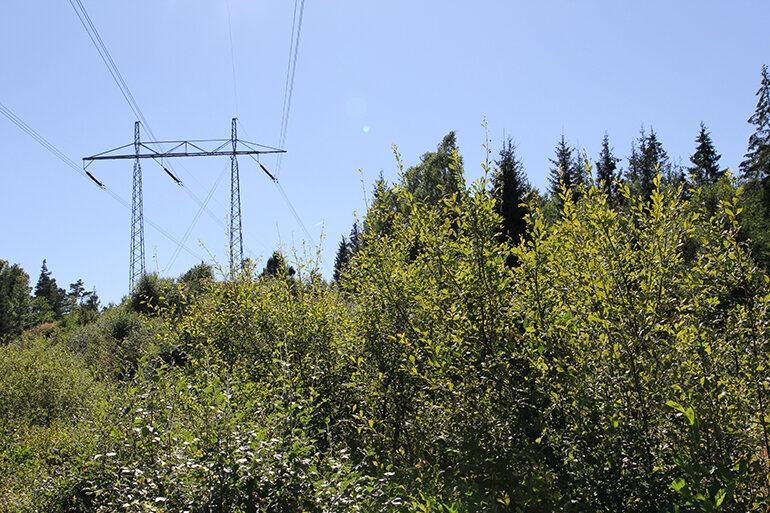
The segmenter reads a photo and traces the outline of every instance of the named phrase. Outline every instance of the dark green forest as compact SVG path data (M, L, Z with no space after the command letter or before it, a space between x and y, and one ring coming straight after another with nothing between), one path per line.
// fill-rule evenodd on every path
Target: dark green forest
M95 289L87 292L81 279L62 289L44 260L35 287L27 271L0 259L0 507L3 511L334 512L340 511L493 512L741 512L770 510L770 77L763 67L746 155L738 170L725 169L705 123L694 134L689 166L673 165L655 130L643 128L625 158L617 156L609 134L603 134L601 154L591 157L570 146L563 134L555 141L548 191L532 188L513 139L484 144L489 156L480 179L467 183L454 132L408 167L394 148L398 177L392 184L379 178L367 196L367 212L340 241L332 277L324 278L319 261L275 252L263 266L247 260L236 274L224 276L213 263L202 263L176 279L147 274L119 305L102 306Z

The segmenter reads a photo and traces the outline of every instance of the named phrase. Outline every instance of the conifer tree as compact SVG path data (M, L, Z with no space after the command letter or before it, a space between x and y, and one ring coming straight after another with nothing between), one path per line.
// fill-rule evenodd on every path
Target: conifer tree
M98 312L100 305L100 300L97 294L96 287L91 291L86 291L83 296L84 298L82 308L89 311Z
M602 149L596 163L597 177L601 187L611 200L616 195L618 186L616 182L619 178L619 171L617 168L617 164L621 159L614 156L609 143L608 134L605 132L602 144Z
M37 301L37 307L42 320L46 316L46 312L42 311L48 309L52 314L54 319L59 319L65 313L66 303L66 291L58 287L55 279L51 277L51 273L48 269L46 260L44 258L41 268L41 273L35 288L35 292L34 296Z
M294 268L286 263L285 259L280 251L274 251L272 255L268 260L261 274L262 277L276 277L285 275L292 278L296 272Z
M524 172L522 163L516 156L516 146L510 137L503 144L499 154L499 158L496 162L498 169L493 181L493 195L496 200L496 209L503 219L503 223L501 235L503 239L518 243L521 237L525 236L527 231L526 218L528 211L526 204L528 194L530 187Z
M694 166L688 169L696 185L710 185L719 181L725 175L725 170L720 170L718 162L721 158L714 148L712 141L704 123L701 121L699 134L696 140L697 145L695 153L689 158Z
M351 249L349 243L343 235L338 248L335 260L333 278L336 283L339 283L343 273L345 272L351 256Z
M748 151L745 155L745 159L740 165L743 177L751 182L762 181L770 176L770 78L767 65L762 67L762 78L761 85L755 96L759 97L755 113L749 118L748 122L756 127L755 132L749 137Z
M377 212L377 215L367 215L364 224L364 232L371 234L379 234L386 235L390 233L391 225L390 214L396 211L398 207L395 202L395 198L391 193L391 189L380 172L379 179L374 183L373 197L369 211L372 212Z
M357 221L355 221L352 227L348 237L348 246L350 250L351 254L357 252L360 248L363 242L363 234Z
M568 145L563 133L560 140L555 147L555 159L549 159L553 166L550 170L549 183L549 193L560 211L563 203L560 195L563 188L572 193L573 199L578 199L578 186L582 184L584 180L584 174L575 155L575 150Z
M646 199L650 198L653 188L653 180L659 174L663 177L668 177L671 173L671 168L667 154L652 128L648 136L642 127L638 141L632 144L632 149L627 172L627 178L636 192Z
M29 276L17 265L11 265L6 261L0 259L0 342L4 342L11 337L18 335L31 324L31 300L29 282Z
M53 296L53 292L55 285L55 280L51 278L51 273L47 267L47 261L45 258L42 263L40 275L36 285L34 294L36 298L44 298L50 301Z
M72 300L75 305L81 305L81 298L84 298L85 294L85 290L82 279L78 279L75 283L71 283L70 286L69 296Z

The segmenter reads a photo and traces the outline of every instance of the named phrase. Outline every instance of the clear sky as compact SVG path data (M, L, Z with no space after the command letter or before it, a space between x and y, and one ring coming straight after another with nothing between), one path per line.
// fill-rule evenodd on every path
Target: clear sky
M406 165L415 164L451 130L455 129L469 180L479 176L484 158L482 121L486 117L493 150L498 150L504 133L513 137L531 183L544 190L555 144L561 135L595 159L606 130L617 156L625 158L642 125L655 130L673 162L688 165L701 120L707 124L723 165L736 169L746 149L762 64L770 64L770 1L433 1L306 1L280 183L313 239L309 241L278 190L250 159L240 159L245 255L263 262L276 247L314 248L320 241L327 270L332 268L338 240L365 211L364 194L381 171L391 182L398 174L390 145L396 143ZM239 117L241 138L273 146L278 145L294 5L292 1L214 0L81 0L158 139L229 138L231 117ZM35 285L43 258L61 287L82 278L88 290L95 286L103 302L119 301L128 289L130 212L112 197L62 163L1 115L0 258L23 266ZM0 44L3 49L0 102L79 165L83 157L133 142L134 115L107 70L68 0L7 1L0 22ZM229 159L219 158L173 161L185 188L178 187L153 161L143 161L147 269L176 278L201 260L228 263ZM132 161L95 162L88 170L130 203ZM180 242L189 230L185 248L173 259L177 244L149 225L151 221ZM193 223L200 208L191 196L204 199L214 190L207 210ZM264 165L275 171L275 158L263 158Z

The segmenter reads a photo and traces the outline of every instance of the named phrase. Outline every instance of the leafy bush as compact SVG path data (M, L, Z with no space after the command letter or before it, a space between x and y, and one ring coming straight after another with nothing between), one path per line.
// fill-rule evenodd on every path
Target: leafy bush
M0 354L0 423L26 423L44 425L58 419L72 419L93 404L93 399L99 395L100 388L96 384L89 369L82 364L80 360L60 345L54 345L41 338L28 338L8 344Z
M150 325L141 319L139 315L122 307L118 307L107 311L95 322L75 330L67 336L67 345L74 353L78 354L89 367L102 378L124 379L133 375L137 371L139 359L146 354L150 353L156 339Z
M530 206L529 236L517 247L498 237L501 223L486 177L427 202L417 199L403 183L381 190L364 223L364 234L347 267L343 287L331 287L319 279L314 263L296 264L295 276L282 272L257 276L251 266L227 283L209 283L185 300L185 308L139 313L119 308L73 333L66 342L91 367L116 380L109 404L91 411L77 426L79 444L55 466L41 463L42 482L34 501L47 511L541 511L762 511L768 508L770 438L767 403L770 280L754 265L739 233L740 195L729 179L710 191L691 191L691 198L655 179L648 198L637 198L625 187L614 204L592 183L575 195L563 190L559 214ZM43 461L39 446L15 439L1 450L8 461ZM172 348L183 352L186 364L170 365L162 355ZM47 345L42 360L70 354ZM32 399L30 408L19 415L35 415L43 400ZM462 183L458 159L454 170Z
M112 511L119 509L126 511L371 511L379 496L371 480L353 465L345 449L324 453L319 451L312 436L318 433L309 429L312 405L300 400L286 404L276 395L267 403L255 398L252 387L245 391L233 377L219 378L217 368L208 367L206 372L196 377L187 376L181 371L158 369L148 381L138 378L103 421L99 453L75 463L40 499L46 511Z

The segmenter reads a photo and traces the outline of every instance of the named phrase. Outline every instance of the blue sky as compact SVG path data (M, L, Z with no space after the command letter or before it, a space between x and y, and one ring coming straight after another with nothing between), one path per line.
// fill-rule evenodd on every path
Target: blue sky
M487 119L493 151L498 149L504 133L513 137L532 184L544 190L554 146L561 135L595 159L606 130L617 155L625 158L642 125L654 128L673 162L689 163L700 121L706 122L725 167L738 168L752 128L745 122L754 111L762 64L770 64L770 2L667 1L629 2L592 1L382 2L306 0L292 102L280 182L311 236L309 241L279 192L250 159L240 160L245 254L263 263L275 247L322 248L326 268L331 270L338 241L365 210L364 194L381 171L389 181L397 177L391 144L396 143L406 165L418 163L421 154L433 150L446 133L455 129L469 179L479 177L484 156L482 119ZM267 145L278 145L294 3L235 0L135 0L131 2L82 0L155 135L161 139L228 138L232 116L240 118L240 137ZM119 301L128 288L130 211L53 156L4 117L0 117L2 187L0 191L0 258L20 264L36 283L43 258L61 287L81 278L106 301ZM9 2L0 21L0 43L3 49L0 101L73 161L132 141L135 118L67 0ZM177 187L153 161L143 161L145 217L179 241L191 230L183 251L174 259L177 244L146 224L147 269L176 277L202 260L228 263L229 160L221 158L176 161L172 164L187 188ZM97 162L88 169L129 203L131 196L131 161ZM190 197L204 198L214 189L207 211L193 224L200 207ZM269 170L276 167L275 158L262 159Z

